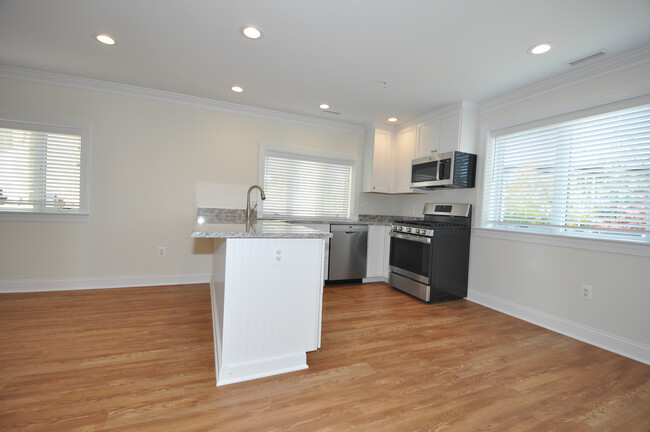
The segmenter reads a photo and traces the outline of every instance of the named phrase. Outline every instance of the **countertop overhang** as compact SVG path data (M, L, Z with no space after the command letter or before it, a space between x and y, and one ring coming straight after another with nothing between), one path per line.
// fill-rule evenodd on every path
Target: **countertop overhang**
M332 237L331 233L317 230L300 224L300 222L280 220L258 219L224 218L200 216L197 222L195 230L191 235L192 238L311 238L324 239ZM311 222L304 221L307 224Z

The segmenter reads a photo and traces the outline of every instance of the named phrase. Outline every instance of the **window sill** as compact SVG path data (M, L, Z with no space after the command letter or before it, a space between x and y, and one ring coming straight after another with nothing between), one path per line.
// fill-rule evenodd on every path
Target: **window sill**
M70 214L57 213L15 212L2 211L4 212L0 212L0 222L6 221L7 222L88 222L89 218L89 214L69 213Z
M480 227L471 229L474 235L480 237L539 244L563 247L567 247L587 250L639 256L650 257L650 244L644 243L634 243L616 240L608 240L539 233L526 233L508 230Z

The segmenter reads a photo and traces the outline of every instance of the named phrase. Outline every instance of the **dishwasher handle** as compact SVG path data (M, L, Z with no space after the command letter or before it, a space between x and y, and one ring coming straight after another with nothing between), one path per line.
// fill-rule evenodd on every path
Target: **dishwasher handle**
M330 232L342 232L346 234L354 234L362 232L368 232L368 225L348 224L330 224Z

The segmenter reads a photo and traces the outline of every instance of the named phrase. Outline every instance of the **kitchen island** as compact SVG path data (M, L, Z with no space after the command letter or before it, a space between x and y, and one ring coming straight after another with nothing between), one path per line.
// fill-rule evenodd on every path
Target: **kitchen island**
M274 220L251 220L200 216L192 238L214 238L213 270L210 283L217 386L308 368L305 353L319 349L322 309L323 269L325 240L332 235L293 223Z

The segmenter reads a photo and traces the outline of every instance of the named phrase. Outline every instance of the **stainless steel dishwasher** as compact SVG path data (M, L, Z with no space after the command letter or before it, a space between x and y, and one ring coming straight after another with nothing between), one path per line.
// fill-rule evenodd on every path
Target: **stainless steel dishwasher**
M335 281L357 279L361 279L366 277L368 229L367 225L343 224L331 224L330 231L333 235L330 241L329 272L329 281Z

